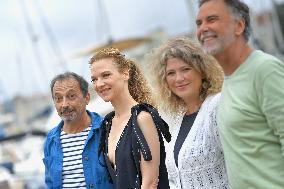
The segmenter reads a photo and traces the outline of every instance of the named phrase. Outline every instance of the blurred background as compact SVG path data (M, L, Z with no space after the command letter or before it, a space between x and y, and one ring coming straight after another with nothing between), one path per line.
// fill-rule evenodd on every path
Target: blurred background
M42 162L43 153L42 148L46 132L55 126L59 120L51 99L49 85L50 81L56 74L66 71L73 71L83 76L90 82L88 61L95 51L103 47L112 46L119 48L128 56L138 61L143 68L144 55L170 38L178 36L187 36L195 38L195 18L197 11L197 0L146 0L140 1L122 0L8 0L0 0L0 121L0 189L44 189L44 166ZM251 45L256 48L272 54L283 60L284 56L284 0L244 0L250 6L253 30L253 34L250 41ZM88 108L103 114L108 113L112 108L110 104L104 102L93 93L92 100Z

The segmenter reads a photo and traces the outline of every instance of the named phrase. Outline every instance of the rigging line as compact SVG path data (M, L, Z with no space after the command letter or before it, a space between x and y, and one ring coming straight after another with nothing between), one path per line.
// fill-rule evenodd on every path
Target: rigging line
M97 28L101 28L96 26L102 25L101 24L99 21L101 20L100 13L99 14L100 10L97 8L96 7L97 0L93 0L95 1L91 1L93 2L94 13L93 17L94 15L94 25L95 41L99 41L101 34ZM99 23L96 22L98 21Z
M17 66L18 70L16 71L18 71L19 79L20 82L17 83L18 86L17 89L20 90L23 88L25 88L26 84L25 80L23 76L22 69L22 60L20 54L18 50L18 47L16 50L15 59Z
M30 37L31 42L36 62L38 63L38 67L41 72L43 75L41 78L45 80L44 82L48 83L48 79L47 74L42 67L43 67L42 60L39 49L38 44L38 37L34 30L28 14L27 8L25 2L27 1L23 0L19 0L24 18L24 22L25 22L29 37ZM42 91L40 92L44 92L43 86L37 78L35 82L37 82L39 87L38 88Z
M284 38L282 28L281 22L283 22L284 20L284 18L280 17L281 13L283 16L284 14L280 12L278 13L277 7L281 5L280 3L278 4L276 0L273 0L271 1L272 5L272 18L271 20L273 28L272 31L273 32L276 39L275 42L277 47L277 51L278 50L280 54L281 52L281 48L284 47L283 44ZM284 7L284 3L282 3L283 8Z
M0 105L2 102L1 100L3 100L3 102L8 98L8 96L5 89L1 79L0 77Z
M17 80L21 82L16 83L18 84L17 89L20 91L16 91L20 93L22 89L25 89L25 91L31 91L32 87L33 84L31 83L29 84L25 78L24 75L24 67L25 69L23 62L22 56L22 52L20 49L19 43L20 44L24 44L24 40L20 37L19 31L14 28L14 33L16 37L15 37L13 41L14 41L15 55L15 63L17 67L18 71L18 76ZM30 75L29 77L31 77L34 81L34 75Z
M64 70L68 70L68 67L65 59L63 55L62 50L49 23L47 18L41 5L40 4L39 0L33 0L34 4L35 4L38 11L39 17L45 31L45 32L47 35L53 51L54 53L57 57L58 58L61 65L63 69Z
M189 27L192 28L190 27L194 28L196 24L195 25L195 21L194 17L195 19L197 12L197 5L195 0L185 0L185 4L187 5L187 10L188 18L192 18L188 20L190 20Z
M101 14L104 19L105 23L104 21L106 29L106 30L108 37L107 35L108 43L110 43L112 41L111 30L110 24L108 16L104 2L101 1L103 0L98 0L99 9L101 10Z

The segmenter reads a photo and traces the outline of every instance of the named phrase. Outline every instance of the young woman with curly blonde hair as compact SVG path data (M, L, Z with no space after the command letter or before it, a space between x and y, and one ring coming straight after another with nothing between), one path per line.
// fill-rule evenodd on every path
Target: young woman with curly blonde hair
M150 90L137 64L133 61L125 57L118 49L112 48L106 48L96 53L90 60L91 77L95 90L102 99L106 101L110 101L114 107L114 111L108 114L103 121L103 127L100 150L104 155L109 173L112 181L116 189L135 188L140 189L165 189L169 188L168 177L165 162L165 151L162 134L168 140L170 140L170 135L168 130L168 126L160 117L153 105Z

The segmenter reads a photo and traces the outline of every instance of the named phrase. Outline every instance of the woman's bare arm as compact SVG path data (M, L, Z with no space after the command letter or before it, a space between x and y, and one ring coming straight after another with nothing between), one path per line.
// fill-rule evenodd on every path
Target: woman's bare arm
M137 117L138 124L148 144L151 151L152 156L152 160L150 161L145 161L142 155L141 153L141 165L140 163L142 178L142 182L141 189L156 189L158 184L159 173L160 157L160 145L158 133L155 125L150 113L142 111L142 112L138 114L138 119Z

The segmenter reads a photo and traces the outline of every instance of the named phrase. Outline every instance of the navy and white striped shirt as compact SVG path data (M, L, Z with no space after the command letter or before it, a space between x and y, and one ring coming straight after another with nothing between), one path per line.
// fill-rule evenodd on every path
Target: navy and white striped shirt
M78 188L83 189L87 189L84 176L82 160L82 154L86 140L91 129L92 125L90 125L90 126L81 132L80 133L70 134L65 133L62 129L61 133L60 138L62 146L63 156L63 160L62 181L62 189Z

